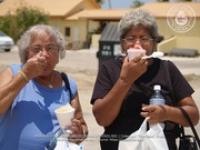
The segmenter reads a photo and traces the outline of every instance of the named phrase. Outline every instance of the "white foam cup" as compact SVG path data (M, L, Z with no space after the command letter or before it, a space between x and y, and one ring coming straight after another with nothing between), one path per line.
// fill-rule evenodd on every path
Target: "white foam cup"
M75 109L73 108L69 105L65 106L64 106L55 110L56 115L58 119L60 126L62 129L67 129L67 125L68 127L71 123L71 119L75 118L74 117L74 115Z
M131 48L127 50L127 54L128 54L129 61L133 59L141 53L143 54L143 57L146 53L146 50L142 49L135 49Z

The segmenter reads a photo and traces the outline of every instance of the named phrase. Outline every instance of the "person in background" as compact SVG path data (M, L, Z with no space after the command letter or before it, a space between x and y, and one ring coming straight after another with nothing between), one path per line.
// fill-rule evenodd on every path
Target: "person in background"
M91 99L91 103L93 106L92 111L99 125L104 127L105 131L101 137L100 145L102 150L117 150L118 148L119 140L127 138L130 134L139 129L145 117L149 117L148 122L152 124L163 122L165 123L165 127L164 132L166 136L168 144L170 150L177 150L175 140L179 134L177 128L178 128L177 124L180 124L184 126L189 126L187 121L177 107L181 107L185 109L191 118L194 125L198 124L199 118L199 114L198 109L191 95L192 95L194 91L175 65L170 60L162 60L157 58L145 59L141 59L143 54L138 54L133 60L129 61L127 55L124 57L122 56L118 58L104 62L101 66L99 70ZM142 9L138 9L129 12L122 18L118 26L120 35L120 42L123 52L127 54L127 49L142 47L142 49L146 50L146 55L150 55L155 50L158 36L159 36L157 24L155 18L148 12ZM161 92L164 96L166 104L160 105L149 105L149 100L154 91L152 87L156 84L161 85Z
M43 150L48 145L50 141L59 129L59 123L55 114L54 110L69 103L75 110L75 115L69 128L72 132L69 138L70 142L80 143L86 138L88 131L86 123L84 120L79 100L77 84L71 77L68 77L72 96L71 100L69 90L66 88L62 79L61 75L55 68L59 61L59 58L64 58L65 54L65 48L66 44L64 38L59 31L59 30L51 26L42 24L40 25L36 25L32 27L23 34L19 42L19 53L21 64L14 64L6 66L0 73L0 147L1 150Z

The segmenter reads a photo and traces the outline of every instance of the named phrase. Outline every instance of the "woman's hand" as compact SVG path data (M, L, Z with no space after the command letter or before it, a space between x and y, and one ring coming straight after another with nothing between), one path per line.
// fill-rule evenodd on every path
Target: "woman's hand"
M36 77L42 74L44 70L47 66L47 61L45 57L43 55L42 57L42 52L39 52L38 54L31 58L27 60L27 61L22 69L22 70L26 75L29 79L35 78Z
M120 77L123 81L132 82L139 78L142 74L146 72L148 64L148 61L143 59L141 59L143 55L141 54L137 56L132 60L130 61L129 62L128 57L125 57L124 61L123 59L123 63L121 72Z
M168 106L166 105L158 105L154 104L156 105L146 105L142 107L141 117L142 116L146 118L149 118L148 121L150 124L153 124L166 121L167 119L168 112L167 109Z
M185 118L180 110L176 107L171 106L167 105L143 105L142 109L141 116L145 117L149 117L148 122L151 124L167 121L171 121L181 125L184 126L189 126L189 124L187 120ZM194 125L198 124L199 120L199 113L198 108L195 103L192 97L190 96L188 96L181 100L178 104L179 107L181 107L186 110L192 121Z
M71 132L69 135L69 137L68 137L70 142L79 143L83 141L86 137L84 137L88 135L85 135L84 130L83 130L81 121L76 119L73 119L72 122L72 124L68 127Z
M75 110L74 118L72 120L72 124L69 126L68 127L72 132L69 137L70 142L73 142L78 144L80 143L87 137L88 131L87 125L83 117L82 112L81 106L79 100L78 91L76 95L74 98L71 102L71 106L76 109Z

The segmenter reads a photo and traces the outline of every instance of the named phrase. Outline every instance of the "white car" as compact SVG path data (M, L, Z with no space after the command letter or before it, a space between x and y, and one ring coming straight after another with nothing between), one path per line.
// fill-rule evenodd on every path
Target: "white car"
M5 50L3 51L9 52L12 48L14 46L14 42L13 39L0 30L0 50Z

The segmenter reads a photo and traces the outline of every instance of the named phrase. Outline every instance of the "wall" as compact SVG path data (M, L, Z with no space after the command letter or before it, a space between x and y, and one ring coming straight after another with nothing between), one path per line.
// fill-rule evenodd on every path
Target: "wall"
M198 50L199 55L200 53L200 48L199 44L200 40L200 28L199 30L200 24L200 18L196 18L196 21L193 27L188 31L183 33L179 33L175 31L172 30L169 26L166 19L162 18L157 18L158 27L159 31L159 34L162 36L164 36L165 41L162 42L157 45L157 49L160 51L164 51L162 52L167 53L173 48L188 49L194 49Z
M199 50L198 51L199 55L200 53L200 45L199 47L200 43L199 45L200 41L200 37L188 36L181 36L177 37L177 44L176 42L177 48L193 49Z
M173 36L191 36L200 37L200 28L199 30L200 24L200 18L196 18L196 21L193 27L193 29L192 27L189 31L182 33L177 32L172 30L169 25L168 26L167 19L165 18L157 18L158 28L159 34L165 37L165 39L167 39Z
M73 44L72 48L75 49L82 49L84 47L84 43L86 42L87 29L87 25L86 20L82 20L68 21L63 21L62 19L56 18L57 19L53 18L55 19L51 19L49 23L50 24L54 26L57 26L60 30L63 35L65 35L65 28L68 27L70 28L70 36L65 36L66 40ZM89 21L89 29L91 30L95 30L99 27L99 23L94 21ZM76 35L75 37L75 33L76 31Z
M177 38L176 37L172 37L169 39L165 40L161 42L157 45L157 50L166 53L164 54L168 54L170 50L176 47L177 46L176 43Z
M94 49L98 50L99 48L99 40L101 36L101 34L93 34L92 37L91 43L92 41L90 48L90 49Z
M66 24L66 28L67 26L71 28L71 36L67 38L74 43L73 49L81 49L85 47L85 43L87 39L87 33L88 35L87 26L87 21L85 20L81 20L77 21L67 21ZM99 23L98 22L90 21L89 20L88 25L89 31L94 30L95 30L99 27ZM75 37L75 33L73 32L76 30L80 30L78 31L79 33L78 37Z
M177 37L173 37L169 39L165 40L161 42L157 45L157 50L160 51L161 51L167 54L168 53L173 49L175 48L180 49L194 49L198 51L198 54L200 54L200 48L199 44L200 40L200 37L190 36L175 36Z

